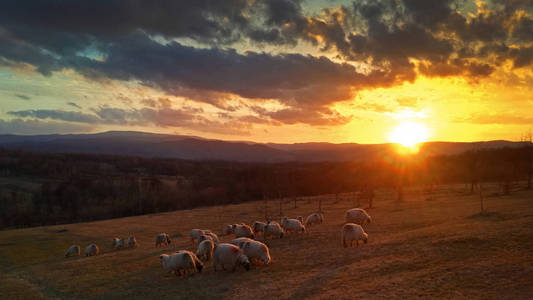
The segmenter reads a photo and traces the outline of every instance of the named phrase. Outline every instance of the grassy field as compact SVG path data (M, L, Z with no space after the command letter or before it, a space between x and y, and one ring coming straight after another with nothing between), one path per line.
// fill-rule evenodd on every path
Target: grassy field
M465 193L464 185L440 187L431 194L411 191L400 204L387 192L378 193L371 214L374 222L366 227L370 241L357 248L347 249L341 247L340 231L345 211L353 206L352 199L342 199L336 203L332 196L322 196L326 223L310 229L308 234L291 236L268 242L273 260L269 266L257 266L247 272L241 268L234 272L214 272L210 262L202 273L183 278L165 273L160 266L159 255L181 249L193 249L188 237L190 228L208 228L220 234L225 223L248 222L263 219L264 202L204 208L87 223L0 231L0 299L112 299L116 298L143 299L189 299L230 299L242 297L246 299L323 299L388 298L525 299L533 297L533 191L518 191L509 196L493 196L485 199L486 214L479 214L479 197ZM102 254L96 257L64 259L64 251L75 242L83 248L92 241L100 245ZM296 209L289 200L283 206L284 214L291 217L306 216L316 210L318 197L299 201ZM110 240L116 236L125 237L131 233L135 234L140 244L139 248L112 251ZM164 249L154 248L154 235L164 231L174 237L172 247ZM270 201L270 212L278 211L280 202ZM230 241L233 236L224 236L223 241Z

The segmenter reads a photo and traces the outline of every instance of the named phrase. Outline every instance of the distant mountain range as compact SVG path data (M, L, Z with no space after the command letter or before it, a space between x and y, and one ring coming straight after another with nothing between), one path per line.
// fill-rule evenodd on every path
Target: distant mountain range
M127 155L150 157L187 159L192 160L217 160L251 162L321 161L345 161L364 160L383 156L393 151L393 144L368 144L346 143L339 144L327 143L300 143L288 144L240 142L204 139L199 137L124 131L110 131L96 134L38 135L32 136L10 135L0 135L0 147L11 149L22 149L32 151ZM520 146L521 142L499 141L494 141L465 143L451 142L428 142L421 146L419 154L426 155L456 154L475 148L486 148L515 147Z

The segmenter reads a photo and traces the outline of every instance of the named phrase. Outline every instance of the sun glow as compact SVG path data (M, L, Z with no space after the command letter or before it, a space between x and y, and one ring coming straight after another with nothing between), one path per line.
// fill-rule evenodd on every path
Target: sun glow
M417 152L418 147L416 146L420 143L427 141L429 135L427 127L423 124L419 122L411 121L403 121L395 127L392 131L389 136L389 141L399 144L415 152Z

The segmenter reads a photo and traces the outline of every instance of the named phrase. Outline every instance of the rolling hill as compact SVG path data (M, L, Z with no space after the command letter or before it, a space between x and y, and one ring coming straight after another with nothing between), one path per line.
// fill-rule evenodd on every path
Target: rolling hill
M367 144L345 143L340 144L326 143L299 143L289 144L241 142L214 140L191 136L159 134L140 132L118 131L111 131L94 134L44 135L27 136L17 135L0 135L0 147L33 151L130 155L148 157L173 158L196 160L216 160L250 162L322 161L349 161L369 159L382 156L392 151L392 144ZM499 141L483 142L462 143L454 142L428 142L421 147L420 154L427 155L455 154L475 148L519 147L521 142Z

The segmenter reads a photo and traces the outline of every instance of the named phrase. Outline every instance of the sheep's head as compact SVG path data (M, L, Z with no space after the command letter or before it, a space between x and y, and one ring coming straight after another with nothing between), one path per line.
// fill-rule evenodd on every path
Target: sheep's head
M199 259L195 259L195 264L197 270L199 270L197 271L201 273L204 266L203 265L203 264Z
M250 269L250 262L247 256L243 254L242 253L239 257L239 262L248 272Z

